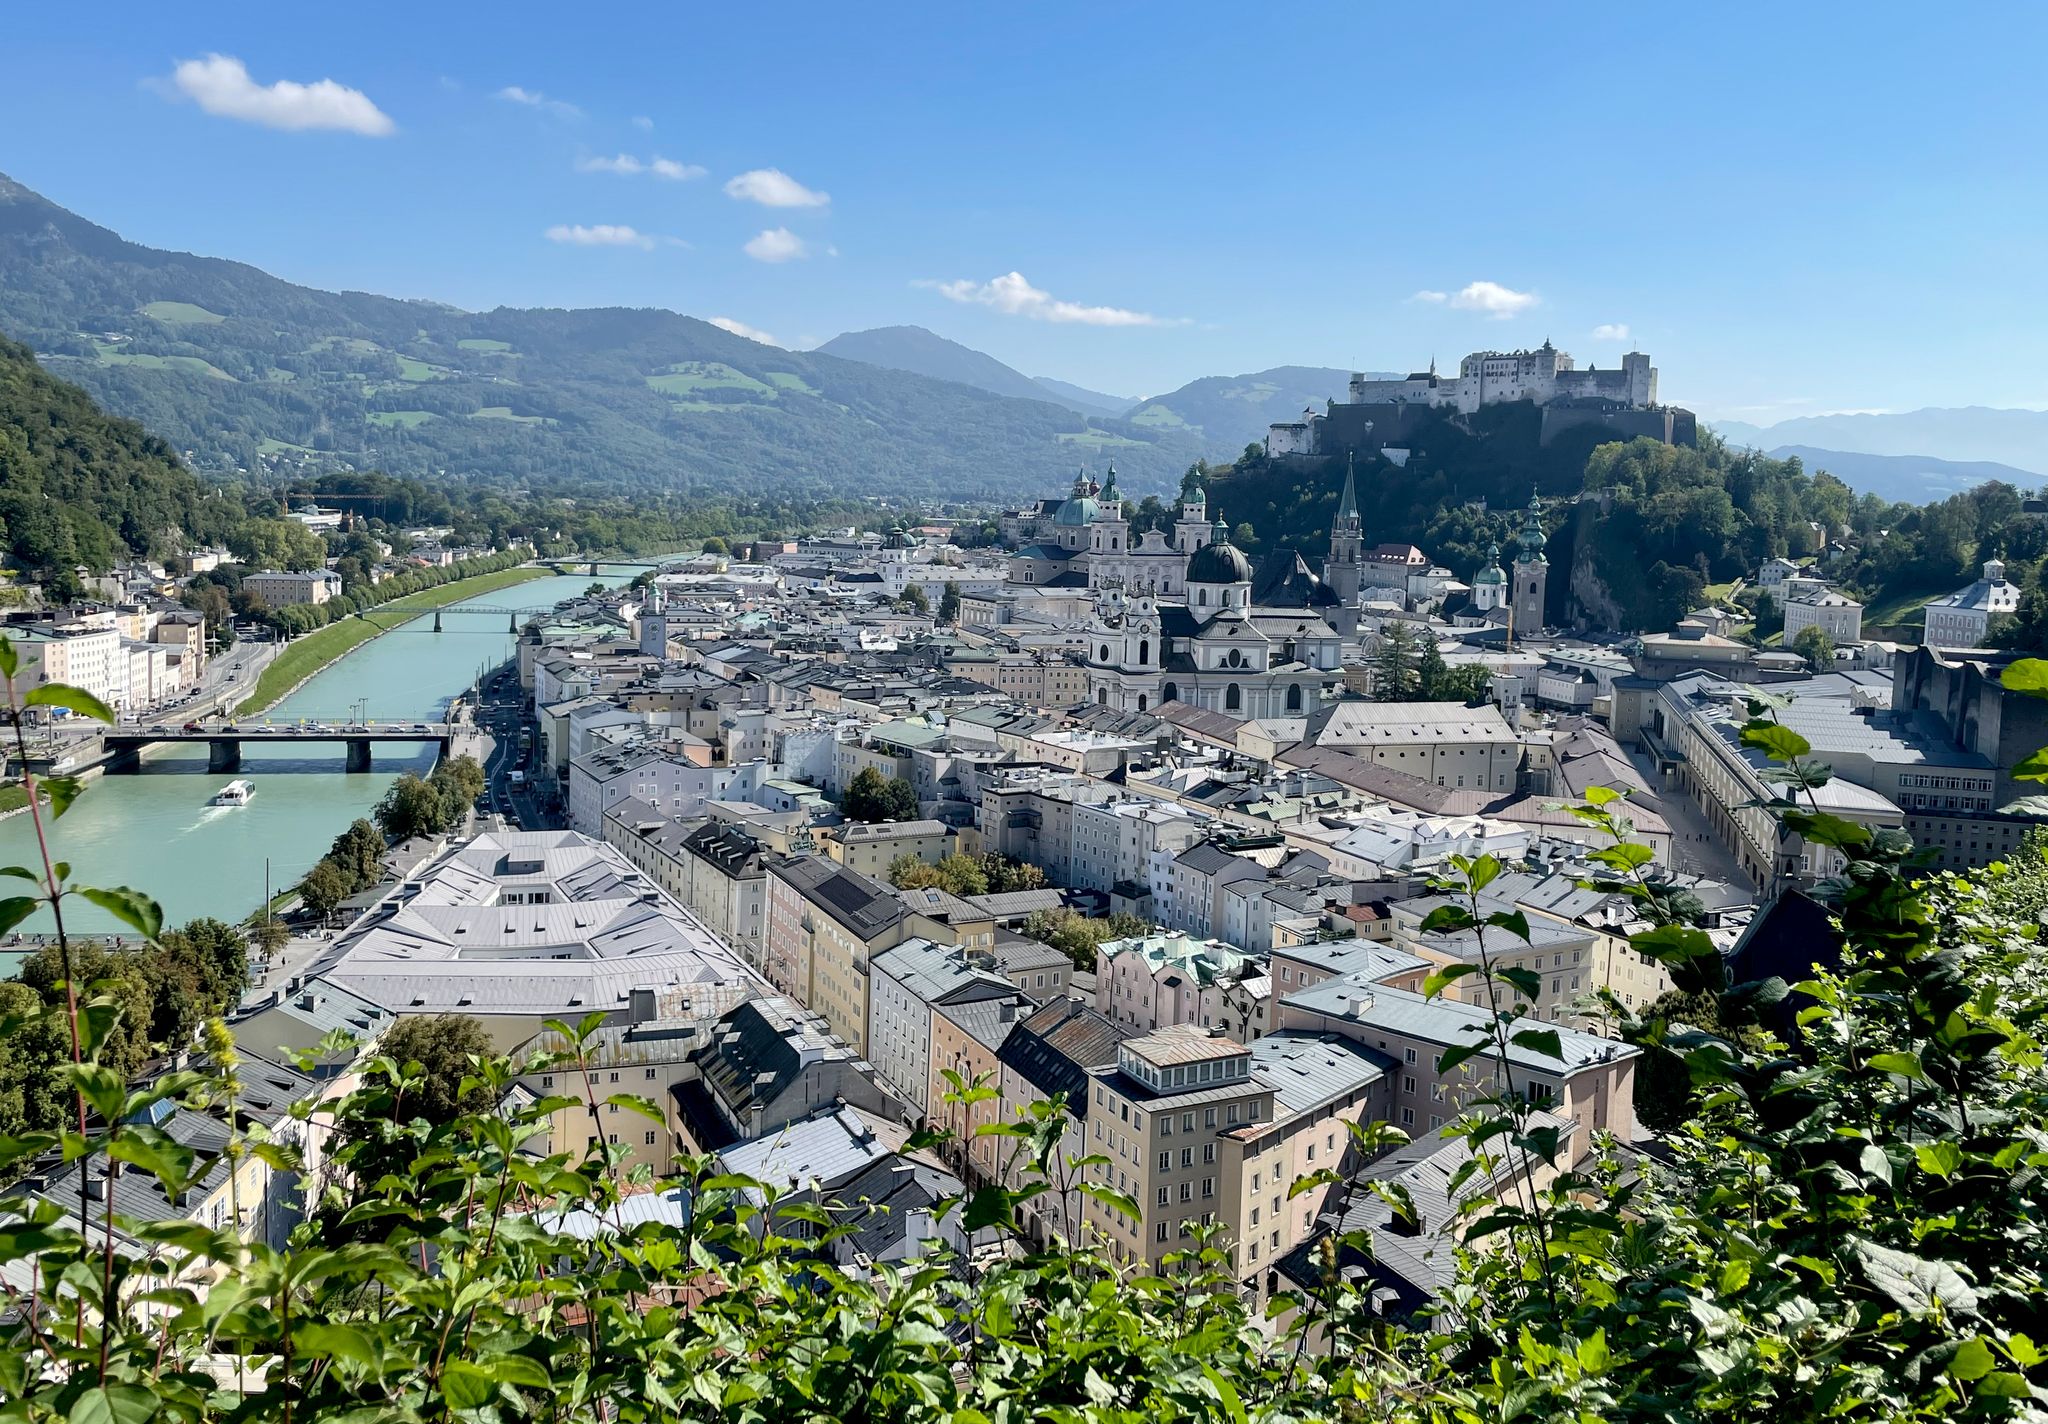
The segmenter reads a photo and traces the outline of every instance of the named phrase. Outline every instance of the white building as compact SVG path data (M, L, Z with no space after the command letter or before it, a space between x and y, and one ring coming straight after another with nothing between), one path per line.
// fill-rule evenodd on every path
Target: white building
M2005 564L1994 558L1983 565L1983 577L1962 589L1931 601L1925 608L1924 644L1931 647L1966 649L1984 646L1992 617L2017 613L2021 588L2005 578Z
M1784 611L1783 643L1789 649L1799 633L1809 626L1819 626L1836 645L1858 642L1862 639L1863 604L1832 589L1807 590L1786 600Z

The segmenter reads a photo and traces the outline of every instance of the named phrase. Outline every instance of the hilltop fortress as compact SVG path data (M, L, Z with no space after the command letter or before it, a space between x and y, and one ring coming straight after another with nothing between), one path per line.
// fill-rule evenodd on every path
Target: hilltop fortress
M1547 445L1561 430L1596 424L1611 429L1618 440L1645 436L1673 444L1693 444L1697 434L1692 412L1657 404L1658 372L1644 352L1627 353L1618 369L1578 368L1571 356L1546 341L1539 349L1508 352L1482 351L1465 356L1455 377L1440 375L1435 365L1401 379L1379 380L1353 375L1346 402L1331 401L1323 414L1307 408L1299 421L1272 424L1266 443L1269 456L1326 456L1406 448L1406 437L1426 419L1447 410L1468 416L1489 405L1526 400L1542 409L1541 441Z

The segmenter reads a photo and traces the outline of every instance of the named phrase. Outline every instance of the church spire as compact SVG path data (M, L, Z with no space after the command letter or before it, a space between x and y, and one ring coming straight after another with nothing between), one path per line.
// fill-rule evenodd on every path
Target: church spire
M1336 528L1356 527L1360 521L1355 486L1355 453L1347 454L1346 478L1335 518Z

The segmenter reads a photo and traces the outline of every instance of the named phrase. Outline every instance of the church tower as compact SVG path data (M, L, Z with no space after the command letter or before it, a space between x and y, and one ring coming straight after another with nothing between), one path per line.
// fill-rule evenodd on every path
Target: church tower
M1183 556L1190 556L1211 541L1212 529L1208 519L1205 489L1198 473L1192 468L1183 479L1174 534L1174 547Z
M648 600L641 610L639 617L639 651L643 655L665 660L667 656L667 623L665 611L665 594L657 582L650 587Z
M1524 636L1534 634L1544 626L1548 565L1545 549L1547 538L1543 523L1543 510L1540 495L1533 492L1522 529L1517 537L1518 551L1515 557L1511 598L1515 632Z
M1482 614L1503 606L1507 601L1508 586L1506 573L1501 564L1499 545L1489 545L1486 564L1474 574L1471 591L1472 607Z
M1343 606L1355 604L1361 586L1363 570L1363 536L1355 486L1355 457L1347 456L1346 477L1340 502L1332 525L1329 554L1324 563L1323 581L1337 596Z

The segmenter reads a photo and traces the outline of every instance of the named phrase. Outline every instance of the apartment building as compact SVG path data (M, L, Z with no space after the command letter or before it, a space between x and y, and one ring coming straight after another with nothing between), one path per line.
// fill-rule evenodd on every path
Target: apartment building
M869 1059L884 1082L923 1120L931 1113L930 1082L934 1033L933 1016L940 1006L988 1000L1014 1001L1017 991L1006 976L971 965L960 947L915 937L875 955L870 964L871 982L867 1041Z
M1334 748L1371 763L1451 789L1503 792L1513 791L1521 761L1521 746L1497 707L1470 707L1455 703L1400 703L1340 702L1309 717L1304 740L1317 747Z
M960 1090L980 1084L993 1088L1001 1081L1001 1049L1017 1026L1036 1006L1004 981L1005 995L934 1004L930 1017L931 1035L926 1094L930 1124L948 1134L939 1155L972 1186L995 1182L1014 1140L1005 1137L980 1135L981 1129L1004 1121L1009 1111L998 1096L971 1103L959 1101Z
M1095 1008L1113 1021L1140 1034L1179 1024L1225 1028L1243 1042L1261 1036L1269 1026L1271 984L1262 961L1223 941L1196 939L1177 931L1103 942L1097 949Z
M244 575L241 584L242 591L260 598L267 607L278 608L294 605L319 605L342 593L342 579L328 569L308 572L266 571Z
M907 911L886 886L817 855L796 855L767 863L765 959L767 977L779 990L824 1017L831 1029L865 1057L869 1018L870 958L904 939Z
M1056 1163L1062 1166L1088 1155L1086 1121L1091 1099L1089 1071L1113 1067L1118 1044L1135 1035L1099 1012L1071 998L1055 998L1020 1021L999 1051L1001 1103L1012 1120L1031 1117L1034 1104L1058 1102L1066 1122ZM1028 1235L1041 1244L1078 1240L1080 1194L1063 1177L1048 1183L1050 1189L1023 1203L1021 1223ZM1007 1163L1004 1184L1015 1191L1034 1180L1026 1163Z
M877 880L886 879L889 868L900 856L909 855L934 865L953 849L953 831L940 820L921 819L899 822L847 823L823 839L827 855L854 871Z
M1186 1248L1196 1226L1222 1226L1221 1242L1247 1274L1309 1234L1324 1188L1288 1199L1295 1180L1326 1167L1340 1172L1362 1160L1349 1124L1381 1117L1387 1109L1386 1081L1394 1066L1386 1057L1336 1035L1309 1033L1274 1035L1248 1047L1217 1031L1176 1024L1120 1043L1115 1066L1091 1070L1087 1133L1089 1152L1107 1158L1096 1169L1096 1181L1130 1194L1140 1208L1137 1221L1090 1198L1083 1205L1083 1221L1121 1260L1156 1267L1166 1253Z

